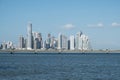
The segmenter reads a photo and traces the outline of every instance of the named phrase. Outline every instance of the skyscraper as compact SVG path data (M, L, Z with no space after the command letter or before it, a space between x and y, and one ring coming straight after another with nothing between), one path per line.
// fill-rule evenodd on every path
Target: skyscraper
M68 49L68 44L67 37L65 35L61 34L59 34L58 37L58 49Z
M52 35L51 40L50 47L53 49L57 48L57 39L53 36Z
M7 45L5 41L2 43L2 49L7 49Z
M75 39L73 35L71 36L70 37L70 50L74 50L75 48Z
M29 23L27 27L27 49L31 50L32 48L32 23Z
M33 46L34 44L33 48L35 49L39 49L42 48L42 37L41 33L37 32L33 32L32 35L33 33Z
M63 34L59 33L58 38L58 49L61 49L62 47L62 35Z
M88 42L89 44L88 36L87 36L83 34L82 36L81 34L82 42L82 49L84 50L88 50L89 49L89 45Z
M89 41L87 36L83 34L81 33L83 32L79 32L76 34L75 43L75 49L82 50L88 50L89 49L89 45L88 47L89 44Z
M25 48L25 43L24 38L25 37L21 36L19 38L19 49Z
M48 50L51 46L50 47L51 41L51 34L49 33L47 37L46 43L46 47Z
M78 32L76 35L75 42L75 49L81 49L82 43L82 39L81 38L82 32Z

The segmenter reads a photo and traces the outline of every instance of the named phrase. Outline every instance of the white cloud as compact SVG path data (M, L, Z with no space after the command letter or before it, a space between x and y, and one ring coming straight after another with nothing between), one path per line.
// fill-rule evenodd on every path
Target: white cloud
M120 26L120 23L114 22L112 24L113 27L117 27Z
M72 24L66 24L62 27L65 29L72 29L76 27Z
M99 27L103 27L103 25L104 24L100 23L96 25Z
M101 27L105 26L101 23L97 23L99 24L88 24L88 27Z

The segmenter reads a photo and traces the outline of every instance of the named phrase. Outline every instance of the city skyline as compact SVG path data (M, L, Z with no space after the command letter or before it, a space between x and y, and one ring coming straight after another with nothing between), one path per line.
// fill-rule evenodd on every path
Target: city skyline
M27 28L27 33L26 37L23 37L23 35L20 35L19 38L18 42L18 46L14 46L16 45L11 41L6 41L8 42L4 41L1 45L0 43L0 49L7 50L11 49L22 50L38 50L36 49L43 50L49 49L60 50L82 50L80 51L87 50L91 50L92 48L90 46L90 42L88 36L87 37L84 33L83 35L83 32L78 32L75 34L75 38L74 35L70 36L69 35L69 39L65 34L60 33L59 32L58 37L56 37L52 35L49 32L46 39L44 41L43 38L42 33L38 32L33 32L32 27L32 23L28 23ZM72 40L71 38L72 36Z
M0 42L1 44L4 40L7 41L11 41L16 44L17 44L19 35L22 35L26 37L27 29L26 31L26 26L29 20L33 25L33 30L34 30L43 34L42 35L44 40L47 38L47 34L50 33L54 36L56 36L57 37L60 32L68 36L75 34L80 31L84 32L89 38L93 49L120 49L119 40L120 42L120 36L119 38L120 30L120 5L119 6L120 1L118 0L113 0L109 1L105 0L98 1L92 0L91 1L87 0L77 0L63 1L65 0L57 1L53 0L49 1L43 1L35 0L37 1L29 0L31 1L17 0L10 1L8 0L1 0L0 3L0 12L1 10L0 17Z

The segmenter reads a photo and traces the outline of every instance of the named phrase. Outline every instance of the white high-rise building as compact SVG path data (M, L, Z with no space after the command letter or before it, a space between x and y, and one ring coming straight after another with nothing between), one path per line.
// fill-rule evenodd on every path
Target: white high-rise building
M2 43L3 48L2 46L2 49L7 49L7 45L5 41Z
M75 49L81 49L82 43L82 39L81 38L82 32L78 32L76 35L75 42Z
M31 50L32 48L32 23L29 23L27 27L27 49Z
M5 44L7 44L7 49L13 49L14 48L13 43L14 42L9 41Z
M64 35L62 35L62 49L68 49L68 41L66 36Z
M87 36L83 34L81 33L83 32L79 32L76 34L75 43L75 49L82 50L88 50L89 48L89 41L88 36Z
M72 36L70 36L70 50L74 50L75 48L75 38L72 34Z
M83 34L82 36L81 34L82 42L82 49L84 50L88 50L89 48L89 43L88 36L87 36Z
M62 48L61 43L62 45L62 41L61 37L62 39L62 35L63 34L59 33L58 38L58 49L61 49Z
M53 36L52 35L51 40L50 47L53 49L57 48L57 39Z
M68 49L68 44L67 37L64 35L60 33L58 36L58 49Z

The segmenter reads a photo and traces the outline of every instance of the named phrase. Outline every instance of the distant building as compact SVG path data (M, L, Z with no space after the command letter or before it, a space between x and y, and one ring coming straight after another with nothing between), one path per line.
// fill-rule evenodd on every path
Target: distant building
M7 49L13 49L14 48L13 43L14 42L8 41L7 44Z
M51 39L50 48L55 49L57 48L57 39L55 37L51 37Z
M24 38L24 47L27 48L27 40L28 39Z
M74 50L75 48L75 38L72 34L72 36L70 36L70 50Z
M1 46L2 46L2 49L13 49L14 47L12 42L10 41L6 42L4 41Z
M0 44L0 49L2 49L2 44Z
M60 32L58 35L58 49L61 49L62 47L62 34Z
M81 35L82 41L82 49L84 50L88 50L89 48L89 41L88 36L84 35Z
M75 40L75 49L81 49L82 45L82 39L81 38L82 32L78 32L76 35Z
M27 49L31 50L32 48L32 24L30 22L27 27Z
M41 33L37 32L33 32L33 46L34 44L33 48L36 49L41 49L42 47L42 37Z
M3 51L5 49L7 49L7 45L5 41L2 43L2 47Z
M51 48L51 44L50 46L51 42L51 34L49 33L47 37L46 43L46 47L47 49Z
M43 45L42 49L46 49L46 41L47 40L43 41Z
M20 36L19 39L19 49L21 49L25 48L25 40L23 36Z
M35 38L34 43L34 47L33 45L34 49L39 49L39 42L38 38Z
M67 37L64 35L60 33L58 36L58 49L68 49L68 44Z
M70 40L68 40L68 50L70 50Z

